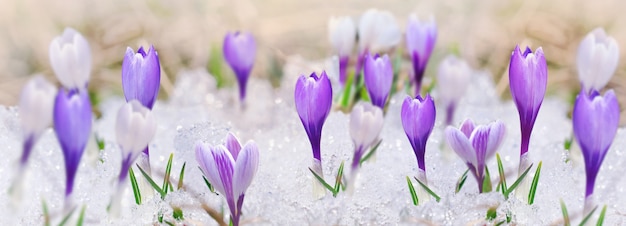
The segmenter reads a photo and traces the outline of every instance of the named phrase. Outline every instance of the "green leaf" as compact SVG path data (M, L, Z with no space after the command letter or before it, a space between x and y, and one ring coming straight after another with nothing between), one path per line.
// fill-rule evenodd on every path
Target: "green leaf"
M344 164L343 160L339 168L338 173L336 177L335 186L333 192L333 196L336 197L336 196L339 192L341 188L341 183L343 175Z
M495 219L496 219L497 215L497 208L495 207L490 207L487 212L486 216L486 220L491 221Z
M62 220L59 224L59 226L61 226L65 225L75 210L75 208L73 208Z
M411 181L409 176L406 177L410 193L411 193L411 197L414 205L417 206L419 202L415 189Z
M203 174L202 178L203 177L205 183L209 189L212 193L215 193L214 188L206 178Z
M485 167L485 171L486 173L485 177L483 181L483 193L487 193L492 191L492 185L490 175L488 168L489 167Z
M77 221L77 225L76 223L77 226L82 226L84 221L84 217L86 206L83 206L80 213L79 217Z
M507 187L505 174L502 162L499 154L497 152L496 154L497 162L499 174L501 187L501 190L503 194L506 197L509 195L505 194L507 190Z
M499 226L504 224L504 223L507 221L503 220L501 221L496 224L495 225L495 226Z
M560 199L560 204L564 221L564 225L566 226L570 226L571 225L570 222L568 211L566 206L562 199Z
M326 183L324 179L317 174L310 168L309 169L316 179L327 189L332 192L334 192L334 188L332 187L327 183Z
M164 223L170 226L175 226L175 224L171 222L167 221L164 222Z
M139 205L141 205L141 195L137 181L133 170L132 167L129 167L129 177L133 191L134 196L136 204Z
M162 199L164 199L166 194L156 183L141 167L137 164L136 165L139 169L143 176L156 191L160 194Z
M158 221L159 223L163 223L163 213L159 211L158 216Z
M214 76L217 83L217 88L222 88L225 84L225 80L222 69L222 64L223 66L222 60L223 58L221 49L213 45L211 48L210 52L210 56L208 64L208 68L207 68L209 73Z
M42 204L44 220L44 224L45 226L49 226L50 224L50 218L48 208L46 203L45 200L42 200Z
M423 188L432 196L434 197L437 202L439 202L441 198L427 186L423 183L416 177L414 177L416 180L422 187Z
M180 190L182 188L183 184L184 175L186 163L185 161L184 163L181 170L179 175L179 179L177 189Z
M592 211L584 217L580 224L579 225L579 226L583 226L586 225L587 222L591 217L597 209L599 207L595 206L597 207L594 207Z
M512 215L510 211L507 211L506 214L506 222L509 223L510 223L512 219Z
M174 219L178 220L181 221L179 220L184 220L183 213L182 209L178 207L174 207L173 210L173 215Z
M455 193L458 193L460 191L464 184L468 176L469 169L469 167L459 179L456 184Z
M526 176L530 170L532 168L533 164L531 164L509 188L506 193L505 198L509 199L508 198L508 195L521 183Z
M343 91L341 102L341 106L345 108L348 108L350 103L349 104L351 94L351 90L354 82L354 73L349 73Z
M571 148L572 142L573 144L573 139L570 137L568 138L564 141L564 149L566 150L570 150Z
M365 156L360 160L359 165L363 164L366 161L373 156L382 142L382 139L375 144Z
M605 216L607 207L605 204L601 212L596 225L598 226L602 226L604 221Z
M358 90L359 92L359 99L364 101L366 102L371 102L369 94L364 84L364 82L359 82ZM359 80L361 81L365 80L363 79Z
M170 183L170 176L172 165L173 157L173 153L171 153L166 167L165 175L163 181L163 185L162 187L165 194L167 194Z
M529 194L528 200L528 204L531 205L534 203L535 193L536 195L536 190L538 185L538 181L540 177L541 168L542 166L542 162L540 161L537 168L534 176L532 182Z

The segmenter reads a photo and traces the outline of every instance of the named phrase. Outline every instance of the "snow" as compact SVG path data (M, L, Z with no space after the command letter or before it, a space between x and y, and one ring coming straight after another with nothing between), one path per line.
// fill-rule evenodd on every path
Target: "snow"
M309 142L294 107L293 90L297 76L328 67L328 61L310 62L293 56L287 62L281 88L273 89L267 80L253 78L249 81L248 96L244 105L240 104L236 87L217 89L211 76L202 69L181 71L173 94L168 101L158 101L153 110L159 126L154 141L150 144L152 171L156 181L160 183L170 153L174 153L172 184L176 187L182 164L186 163L184 188L170 193L162 201L158 194L145 198L143 205L136 205L128 181L122 201L122 210L119 216L110 216L106 210L115 187L121 159L119 148L115 143L114 124L116 113L124 101L123 97L112 97L101 103L102 118L95 121L94 133L105 142L105 149L100 152L92 139L79 167L72 201L79 209L86 204L85 224L143 225L156 223L161 213L165 220L176 222L172 217L173 207L182 208L186 225L214 225L218 224L201 208L202 203L218 211L227 209L222 196L211 193L205 185L195 159L193 147L197 140L219 145L228 131L233 132L244 142L254 140L258 144L261 158L258 173L247 192L243 208L242 224L263 225L337 225L375 224L380 225L413 224L455 225L464 224L491 224L503 220L507 212L511 214L513 222L522 225L538 225L557 224L562 219L559 198L565 202L575 223L580 221L583 206L585 177L583 160L579 149L574 144L571 151L564 150L563 143L572 136L571 120L567 118L568 104L554 97L547 97L542 106L531 138L530 155L532 163L544 162L534 205L529 206L512 196L507 200L499 193L478 194L474 179L470 176L459 194L454 193L455 183L467 167L446 145L443 139L443 109L438 108L437 122L427 145L426 159L428 183L442 198L440 202L429 201L413 206L406 182L406 176L414 177L417 171L417 163L400 121L400 105L407 94L392 95L381 136L383 141L374 159L363 164L354 194L341 193L335 198L329 193L319 200L312 196L312 176L308 169L312 156ZM62 219L65 176L62 155L53 130L48 129L37 143L28 165L20 202L13 202L7 191L17 174L17 163L21 153L21 137L17 107L0 107L0 143L4 145L0 162L0 197L0 224L34 225L43 223L42 200L47 204L54 225ZM503 161L509 185L513 182L517 173L520 137L518 117L514 102L499 99L488 72L476 71L466 96L460 104L454 121L455 125L468 117L481 124L496 120L502 120L507 128L506 137L499 151ZM611 225L626 224L626 199L624 189L626 182L622 177L625 167L626 130L620 129L599 173L595 192L596 204L608 205L605 223ZM322 159L326 179L331 181L342 161L351 161L353 147L348 131L348 115L340 111L332 111L323 129ZM484 219L489 207L497 208L497 220L490 223ZM494 182L497 178L496 161L494 157L487 162ZM432 94L437 101L437 90ZM223 217L228 219L228 210Z

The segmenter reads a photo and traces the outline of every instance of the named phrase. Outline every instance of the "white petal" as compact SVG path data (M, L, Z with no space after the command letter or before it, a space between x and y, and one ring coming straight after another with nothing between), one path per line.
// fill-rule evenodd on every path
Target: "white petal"
M449 55L440 63L438 73L438 92L440 96L444 103L458 102L460 98L464 96L470 81L471 77L471 70L468 64L464 60L460 59L453 55Z
M37 136L52 123L53 108L54 104L54 99L56 95L56 88L41 75L37 75L29 80L24 87L21 93L19 109L24 137L32 135Z
M356 29L355 25L353 21L350 17L331 17L329 21L329 39L334 48L340 56L348 56L351 52L354 47L356 39Z
M464 161L473 165L473 166L477 167L477 160L476 153L468 138L459 130L453 127L449 126L445 129L446 139L451 147Z
M233 179L233 194L237 197L245 193L245 192L251 183L256 173L258 168L259 158L259 153L257 145L253 142L248 142L243 148L235 164Z

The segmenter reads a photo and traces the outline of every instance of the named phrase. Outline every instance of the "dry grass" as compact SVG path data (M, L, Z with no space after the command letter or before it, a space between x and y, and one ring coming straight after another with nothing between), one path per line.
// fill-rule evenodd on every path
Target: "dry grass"
M267 76L268 59L273 56L300 54L309 59L323 58L332 52L327 39L327 20L330 15L350 15L356 19L366 9L373 7L389 10L397 16L398 23L403 28L410 13L415 12L421 15L434 14L439 26L439 36L435 53L428 73L433 74L440 59L455 49L476 68L485 68L493 73L500 93L504 96L508 95L507 69L510 53L517 42L535 47L542 46L549 62L549 93L569 98L578 88L574 59L579 41L591 29L601 26L621 44L621 58L616 75L609 86L616 89L622 101L626 101L626 62L626 17L621 11L626 4L619 0L587 1L583 0L527 1L518 0L510 1L488 0L470 1L454 0L432 1L375 1L371 0L325 1L308 0L290 1L213 0L209 1L193 0L166 1L160 0L134 1L115 0L107 1L57 0L48 1L27 0L4 0L0 9L0 67L0 104L9 105L15 104L22 85L31 74L42 73L54 81L48 58L48 46L53 37L61 33L64 26L71 26L82 32L90 42L93 54L93 75L90 88L101 93L120 93L120 67L126 45L136 49L138 45L154 44L158 49L165 77L163 86L166 96L180 68L205 66L212 46L219 48L226 31L237 29L251 30L257 37L260 48L254 76Z

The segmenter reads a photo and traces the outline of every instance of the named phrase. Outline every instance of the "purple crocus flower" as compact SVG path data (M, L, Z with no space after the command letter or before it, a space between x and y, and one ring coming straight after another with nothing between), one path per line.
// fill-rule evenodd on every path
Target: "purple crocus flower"
M481 194L483 190L484 172L486 164L486 160L493 156L503 139L505 132L505 128L504 124L498 121L483 125L475 126L473 122L469 119L464 121L459 129L449 126L445 129L446 138L449 144L452 148L466 163L477 182L479 191Z
M364 79L366 87L373 105L380 107L383 110L386 102L390 92L393 80L393 68L388 56L386 54L381 57L377 54L374 56L367 54L364 67Z
M586 199L586 207L592 196L596 177L605 156L615 137L618 126L620 114L619 105L613 90L609 90L602 96L596 91L592 91L589 96L584 90L578 96L575 103L572 115L573 121L573 128L575 136L581 148L585 160L586 176L586 191L585 195Z
M90 100L86 90L73 89L69 90L61 88L56 96L53 114L54 128L64 156L66 172L66 186L65 195L67 200L72 193L74 180L80 160L83 154L86 145L91 133L92 119L92 112Z
M235 74L239 85L240 98L241 102L245 99L247 82L255 60L256 52L256 44L254 38L251 33L236 31L238 32L229 32L225 37L223 47L223 53L226 60Z
M249 142L242 148L234 135L228 134L226 145L211 146L200 143L196 144L195 150L196 154L196 159L199 165L207 179L215 188L219 193L225 197L231 214L231 221L233 225L237 226L241 215L242 207L246 191L255 176L258 167L259 159L259 153L257 145L252 141Z
M531 133L546 91L547 81L547 67L546 62L542 48L540 47L533 53L531 49L527 46L524 52L521 51L518 44L513 52L510 60L509 73L510 88L512 97L516 104L518 111L520 120L521 136L520 165L519 169L520 173L527 168L529 164L527 155Z
M406 38L407 50L412 59L413 71L415 86L415 94L417 95L420 93L422 78L433 49L437 38L437 29L433 16L430 17L429 21L420 21L416 14L412 14L409 19L406 30Z
M127 102L136 99L144 106L150 109L152 109L157 98L160 86L160 64L158 54L154 48L152 45L146 54L142 46L135 53L131 47L127 47L122 66L122 85L125 97Z
M436 114L435 105L433 99L428 95L424 98L418 95L415 99L409 96L403 101L401 112L401 117L403 128L411 144L417 159L418 166L420 170L418 173L418 178L423 182L427 184L425 170L425 153L427 140L433 130Z

